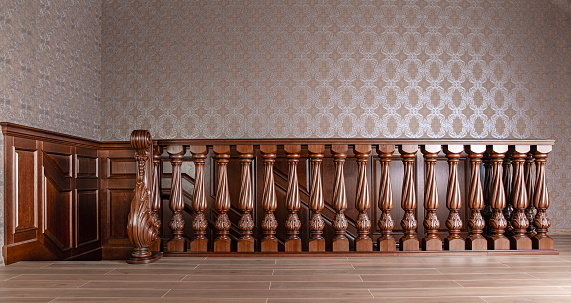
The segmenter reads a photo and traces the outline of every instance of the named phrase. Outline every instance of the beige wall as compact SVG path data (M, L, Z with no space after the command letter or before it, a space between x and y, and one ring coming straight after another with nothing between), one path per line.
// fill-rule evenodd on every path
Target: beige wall
M0 0L0 121L6 121L93 139L100 139L101 56L101 1L40 1L36 0L22 1ZM0 135L0 248L4 242L4 190L3 139Z
M558 140L548 165L549 183L553 207L550 212L554 228L571 228L571 208L568 203L571 160L566 150L570 136L568 117L570 111L570 39L571 2L565 1L463 1L183 1L104 1L102 28L102 109L102 138L108 140L125 140L134 128L147 128L158 138L389 137L416 138L546 138Z

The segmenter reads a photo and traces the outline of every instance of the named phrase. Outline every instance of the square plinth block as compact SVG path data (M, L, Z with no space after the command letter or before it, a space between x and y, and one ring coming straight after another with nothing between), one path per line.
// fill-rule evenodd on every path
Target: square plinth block
M325 239L321 238L322 239L310 239L309 244L309 251L312 252L324 252L325 250Z
M335 252L340 252L349 251L349 241L347 238L337 239L334 238L332 244L332 250Z
M471 239L473 238L467 238L466 241L466 249L469 250L487 250L488 248L488 243L486 239L482 237L483 238L477 238Z
M150 251L153 252L158 252L162 251L162 239L159 238L152 242L152 243L149 248Z
M230 252L231 250L231 239L227 238L228 239L215 239L214 242L214 252Z
M554 244L553 239L548 236L542 237L540 238L536 236L532 238L532 245L533 249L554 249Z
M387 239L383 239L379 238L377 241L379 251L396 251L396 242L394 238Z
M196 239L191 241L190 246L190 251L193 252L207 252L208 250L208 239L204 238L206 239Z
M412 238L404 239L406 238L402 238L399 240L400 250L403 251L418 251L419 249L419 240L416 238Z
M515 250L531 250L532 248L532 240L526 236L524 236L519 238L511 237L509 238L510 244L510 249Z
M508 238L504 237L490 237L492 238L488 238L488 249L491 250L509 250L510 248L510 242Z
M255 242L253 238L251 239L239 239L237 242L237 252L254 252Z
M373 247L372 239L371 238L367 238L365 239L356 239L355 242L355 250L358 251L372 251Z
M184 252L186 249L186 239L182 238L184 239L170 239L167 243L167 251L170 252Z
M422 250L427 251L440 251L443 249L442 245L442 240L439 238L428 238L430 239L423 238L422 241Z
M301 252L302 247L301 243L301 239L287 239L285 243L285 251L288 252Z
M453 239L445 238L444 241L444 248L445 250L454 251L461 251L465 250L465 244L466 246L464 239Z
M278 242L276 238L272 239L263 239L261 242L261 252L277 252L278 250Z

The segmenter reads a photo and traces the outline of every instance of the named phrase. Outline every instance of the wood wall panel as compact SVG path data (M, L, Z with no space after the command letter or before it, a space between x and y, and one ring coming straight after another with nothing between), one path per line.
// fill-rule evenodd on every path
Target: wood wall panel
M21 149L15 149L14 154L14 169L16 177L14 180L14 190L16 194L15 199L16 204L15 227L16 234L38 228L37 227L37 198L36 175L37 168L36 151L25 150ZM19 240L23 241L26 239L21 239Z
M76 222L75 231L77 247L89 244L99 240L99 207L98 190L78 190L76 196Z

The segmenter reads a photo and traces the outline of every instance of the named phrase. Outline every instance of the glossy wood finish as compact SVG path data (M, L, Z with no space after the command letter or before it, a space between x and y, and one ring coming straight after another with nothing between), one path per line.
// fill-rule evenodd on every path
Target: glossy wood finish
M399 241L401 251L415 251L419 250L419 242L416 236L417 221L415 215L417 203L416 198L416 192L414 178L414 167L415 156L418 149L418 145L402 145L398 148L401 155L404 166L404 177L403 182L401 206L405 213L401 221L401 225L404 231L404 236Z
M421 150L424 156L425 164L425 179L424 206L426 213L423 224L426 230L426 235L422 240L422 249L430 251L436 250L437 251L442 250L442 241L437 235L440 224L436 214L439 204L438 190L436 180L436 172L435 167L439 153L442 147L438 145L426 145L421 148Z
M470 145L466 147L466 151L469 155L471 168L470 189L468 203L471 213L469 224L471 230L469 236L466 240L466 249L471 250L487 250L487 240L482 235L485 224L484 218L482 216L481 211L484 206L484 193L481 182L481 172L480 168L481 164L481 160L486 149L486 147L482 145Z
M161 208L162 201L161 192L161 173L160 175L161 167L161 161L162 147L154 145L153 147L152 166L152 176L150 190L151 188L151 216L153 224L156 230L160 231L162 223L160 219L159 215ZM151 244L150 249L153 252L158 252L162 251L162 240L159 233L156 240Z
M208 251L208 239L205 237L208 224L204 214L207 208L205 188L205 179L204 170L205 160L207 157L207 147L203 145L191 145L189 149L191 153L195 168L195 172L194 185L192 199L192 208L195 215L192 224L194 233L194 237L190 244L190 252L204 252Z
M217 235L214 241L214 252L230 252L231 248L231 240L228 235L231 225L227 212L230 210L231 202L228 187L228 175L227 171L230 155L230 145L215 145L214 148L217 170L217 179L215 203L214 207L218 214L215 225Z
M459 215L459 211L462 205L458 169L460 154L463 150L463 145L447 145L444 149L447 159L449 167L446 201L446 205L449 211L449 215L446 224L450 235L444 239L444 248L447 250L465 250L465 241L460 235L460 230L463 226L463 222Z
M274 173L273 168L275 161L277 149L276 145L261 145L260 149L263 158L264 172L264 189L262 201L263 209L265 213L261 225L263 229L264 236L261 242L261 252L277 252L278 248L278 242L275 235L278 224L275 218L274 213L277 207L277 202L275 190Z
M347 207L347 203L344 170L344 162L345 164L348 149L348 145L331 145L331 152L333 156L335 165L335 178L333 200L333 207L336 213L334 218L333 227L335 230L336 235L332 244L332 250L335 252L342 252L349 251L349 241L345 235L348 225L347 220L344 213Z
M528 206L526 210L526 214L529 224L526 234L530 238L536 235L536 232L534 224L535 211L534 202L534 183L535 185L534 179L533 168L534 160L533 155L530 151L527 155L524 167L524 171L525 183L527 191L528 200L529 200Z
M502 165L505 154L508 150L508 145L495 145L488 147L488 153L490 154L492 166L492 174L491 197L490 204L493 211L490 221L491 230L491 234L488 240L488 249L497 250L502 250L509 249L509 240L504 235L505 228L507 227L507 222L504 216L503 211L506 205L506 199L503 181L503 170Z
M548 229L551 224L546 212L549 205L549 197L547 185L545 166L548 155L552 148L551 146L534 146L532 150L536 165L536 175L534 199L534 205L537 211L537 213L534 219L534 223L537 234L532 239L533 249L553 249L554 244L552 238L547 235Z
M513 147L512 154L514 168L513 173L512 200L514 212L512 216L512 223L513 231L511 236L509 237L511 249L522 250L528 250L532 248L531 239L526 234L529 223L528 219L525 213L529 203L526 186L525 187L524 168L527 154L530 150L530 146L524 145L518 145Z
M357 183L357 189L355 203L355 207L359 212L359 216L356 224L357 226L358 237L355 241L355 251L372 251L373 246L372 244L372 240L369 235L371 223L367 213L371 206L368 181L367 172L367 165L371 150L371 145L355 145L354 150L355 156L357 159L358 170Z
M302 224L299 218L298 212L301 206L300 202L297 166L299 161L301 149L301 145L285 145L284 148L288 163L288 183L286 201L286 207L289 213L285 225L287 229L287 237L285 243L285 252L300 252L302 248L301 239L299 236L299 230Z
M169 156L172 167L172 177L170 195L169 207L173 214L169 223L169 226L171 230L171 237L167 243L167 251L178 252L186 251L187 247L187 242L183 235L183 231L185 224L182 214L184 207L181 167L186 150L185 146L173 145L167 147L167 152Z
M309 243L309 252L325 252L325 240L322 235L325 224L321 213L324 207L322 180L322 165L325 149L325 145L309 145L308 150L310 154L311 170L310 202L309 208L313 211L309 225L310 225L311 237Z
M236 148L239 153L241 168L241 175L239 203L242 214L238 225L241 231L241 236L237 243L237 252L253 252L255 247L255 240L252 236L252 231L254 227L254 222L251 214L254 208L254 201L252 183L252 178L251 174L253 157L253 145L238 145Z
M394 221L391 215L391 211L394 205L390 171L390 165L395 149L395 145L378 145L377 150L381 167L381 173L378 206L381 211L380 217L378 224L382 235L378 239L377 244L379 251L396 251L396 241L392 235L392 231L394 227Z

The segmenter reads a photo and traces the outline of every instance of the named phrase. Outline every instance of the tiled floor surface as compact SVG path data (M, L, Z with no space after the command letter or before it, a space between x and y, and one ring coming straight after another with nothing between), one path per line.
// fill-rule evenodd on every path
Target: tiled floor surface
M0 302L250 302L254 303L319 302L456 302L460 303L469 302L571 302L571 236L554 236L559 256L481 256L337 258L164 258L151 265L129 265L122 261L80 262L22 262L0 268Z

